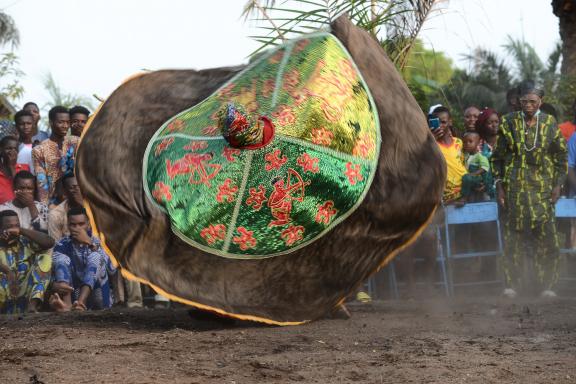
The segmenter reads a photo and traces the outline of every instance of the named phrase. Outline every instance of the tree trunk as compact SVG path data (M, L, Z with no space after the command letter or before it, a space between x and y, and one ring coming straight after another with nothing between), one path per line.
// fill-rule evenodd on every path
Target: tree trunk
M576 0L556 0L552 2L554 14L559 17L559 28L563 46L563 56L561 72L564 75L576 77Z

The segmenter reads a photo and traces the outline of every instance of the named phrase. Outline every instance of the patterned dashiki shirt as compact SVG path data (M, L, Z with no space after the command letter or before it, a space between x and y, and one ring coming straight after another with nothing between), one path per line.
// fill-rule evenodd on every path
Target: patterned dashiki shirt
M0 270L8 268L11 271L16 271L16 280L10 281L7 274L0 271L0 314L13 314L25 312L28 304L31 299L36 299L43 300L45 292L50 280L51 264L52 266L51 250L42 250L34 243L21 235L14 245L0 247L0 265L3 266Z
M54 196L56 182L66 173L72 172L74 168L75 152L79 138L74 136L66 136L60 149L57 143L49 139L45 141L33 148L32 153L34 168L37 177L38 195L40 201L47 205Z
M506 209L508 216L516 230L524 230L536 228L538 223L554 220L554 207L550 200L552 189L557 186L561 186L565 182L567 173L567 155L566 142L557 126L556 120L552 116L539 112L537 126L529 128L523 123L523 112L513 112L503 117L500 127L497 142L491 157L492 169L495 179L501 179L506 192Z
M73 301L77 300L82 286L87 285L91 288L91 292L87 302L88 309L101 309L110 308L113 303L112 289L110 285L111 275L115 274L117 270L112 264L110 259L100 245L100 241L95 236L91 236L93 244L98 245L95 252L88 246L75 243L70 236L66 236L59 241L54 248L52 257L53 261L53 273L55 282L64 282L74 288L73 297Z

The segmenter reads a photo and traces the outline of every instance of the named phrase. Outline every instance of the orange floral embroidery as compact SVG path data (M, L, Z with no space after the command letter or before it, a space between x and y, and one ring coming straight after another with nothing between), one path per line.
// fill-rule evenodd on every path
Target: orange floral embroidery
M338 62L338 66L339 70L343 77L350 81L352 83L356 81L357 79L357 74L350 61L350 60L346 59L342 59L342 60Z
M157 182L154 189L152 193L153 197L160 203L164 201L169 201L173 198L170 191L170 187L162 182Z
M319 159L311 156L307 153L304 153L304 154L297 158L297 164L302 167L304 172L318 173L319 169L318 165Z
M157 157L169 147L173 144L174 140L174 137L170 137L163 140L158 144L157 145L154 152L156 157Z
M266 197L266 190L263 185L258 185L258 189L251 187L249 190L249 196L246 201L246 204L252 207L256 211L260 210L264 202L268 200Z
M372 151L374 150L375 146L373 139L367 134L363 134L359 139L356 144L353 150L353 154L363 158L367 158Z
M284 164L287 162L287 157L282 155L281 157L281 149L277 149L272 152L265 155L266 164L265 167L266 171L270 171L274 169L278 169Z
M235 197L235 194L238 190L238 186L231 186L232 180L229 178L227 178L222 185L221 184L218 188L219 191L215 199L220 203L226 202L230 203L234 201Z
M292 109L286 105L282 105L277 111L272 113L272 117L276 118L278 124L282 126L295 123L296 117Z
M331 131L328 130L323 127L320 128L312 130L312 141L313 143L318 145L329 146L331 143L333 139L334 135Z
M222 224L218 224L214 225L211 225L203 229L200 233L201 236L210 246L218 241L224 241L226 234L226 226Z
M235 156L241 153L241 150L236 148L228 147L224 147L223 149L222 156L226 158L227 161L231 162L235 162L236 160Z
M318 210L315 219L316 222L319 223L329 224L332 219L334 215L336 215L337 211L334 207L334 202L332 201L327 201L323 204L318 206Z
M351 185L355 185L358 181L362 181L363 180L363 176L361 172L361 165L357 164L353 164L349 161L346 165L346 170L345 174L348 178L348 180Z
M281 49L271 57L267 61L271 64L279 64L282 59L284 54L284 50Z
M218 132L219 134L219 130L218 126L209 126L202 129L202 133L207 136L215 136Z
M303 238L304 227L302 226L298 226L290 225L288 228L281 232L281 238L284 239L286 245L290 246L291 245L298 241L302 240Z
M176 119L169 123L167 127L165 128L170 132L180 131L185 127L185 123L182 120L178 119Z
M294 53L298 53L305 49L305 48L310 42L310 40L308 39L300 39L295 45L293 51Z
M187 145L182 148L185 150L187 150L194 151L206 149L208 146L208 142L206 141L192 141Z
M261 92L262 96L266 98L269 98L274 90L275 86L275 80L273 79L267 79L263 84Z
M232 241L239 245L240 250L246 250L255 247L257 243L256 239L253 236L253 231L249 231L244 227L242 226L237 228L237 232L241 235L237 237L233 237Z
M228 98L232 96L232 92L236 85L234 83L230 83L219 91L218 93L218 97L223 98Z
M298 86L299 82L299 78L300 76L298 70L292 70L285 75L283 81L283 89L289 92Z

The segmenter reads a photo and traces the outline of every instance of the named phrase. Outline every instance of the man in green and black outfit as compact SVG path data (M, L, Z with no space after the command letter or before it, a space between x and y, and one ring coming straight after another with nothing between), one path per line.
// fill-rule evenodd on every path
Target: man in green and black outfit
M521 91L520 103L523 110L511 113L503 117L497 142L491 158L492 167L496 183L498 201L504 211L505 255L503 265L506 284L505 295L509 297L515 297L518 290L536 286L544 297L555 297L554 286L558 279L559 245L555 220L555 204L558 199L567 174L567 151L565 142L554 118L539 111L543 95L543 91L530 87Z

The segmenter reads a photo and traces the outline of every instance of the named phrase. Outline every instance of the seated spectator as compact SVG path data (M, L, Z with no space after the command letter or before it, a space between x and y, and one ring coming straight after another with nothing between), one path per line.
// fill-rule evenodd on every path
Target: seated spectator
M32 143L35 145L39 144L48 139L50 135L45 131L41 130L39 122L41 117L39 108L37 104L33 102L27 102L22 109L32 114L34 118L33 131Z
M13 176L21 170L30 170L27 164L17 164L18 146L17 138L10 136L6 136L0 140L0 205L14 199L13 184Z
M7 314L22 313L26 311L35 312L39 310L44 297L45 292L50 280L50 274L52 261L50 248L54 245L53 239L43 233L20 227L17 212L7 210L0 213L0 313Z
M432 132L445 159L447 166L447 178L443 198L444 202L448 203L453 201L460 197L462 178L466 173L466 169L464 163L462 149L462 141L452 135L450 128L451 124L451 119L450 110L443 106L438 106L432 111L432 116L438 118L440 122L440 126Z
M20 171L14 176L13 185L13 189L15 198L11 201L0 205L0 211L9 210L16 212L18 216L21 228L32 229L46 233L48 232L48 209L46 205L34 200L36 185L35 176L27 171Z
M560 124L559 123L559 128L564 138L568 141L572 135L573 135L576 130L576 99L575 99L572 105L572 112L574 117L572 121L567 121Z
M476 123L476 130L480 135L481 138L480 151L485 157L489 159L495 146L498 134L500 121L498 113L493 108L484 108L481 112Z
M68 225L70 235L63 238L54 246L53 257L53 289L55 293L49 298L50 306L57 311L100 309L110 308L114 302L110 283L112 275L116 274L116 269L112 266L109 258L102 248L98 239L92 235L86 212L83 208L73 208L68 211Z
M75 151L78 141L78 137L74 136L66 136L69 128L69 114L67 108L60 106L56 106L49 111L49 119L52 131L50 138L34 148L32 152L34 167L37 176L38 194L38 200L48 205L59 203L56 192L56 185L60 178L65 174L73 171L74 165Z
M488 200L482 196L486 192L491 191L491 186L490 167L488 159L478 150L480 139L480 135L476 132L466 132L464 136L464 147L467 172L462 178L462 182L461 197L454 204L458 206L462 206L469 202Z
M83 131L85 125L90 115L90 111L86 108L82 106L76 106L70 109L70 122L71 134L74 136L80 137Z
M464 128L465 132L468 131L475 131L476 129L476 122L479 116L480 112L480 110L475 106L470 106L464 110Z
M33 146L33 134L34 116L28 111L21 110L16 113L14 119L19 138L18 154L17 163L22 164L28 164L30 170L33 174L32 150Z
M61 181L64 194L65 200L49 212L48 227L48 234L57 242L64 237L69 235L67 215L68 211L73 208L83 208L83 198L80 191L76 177L73 174L69 173L62 177Z

